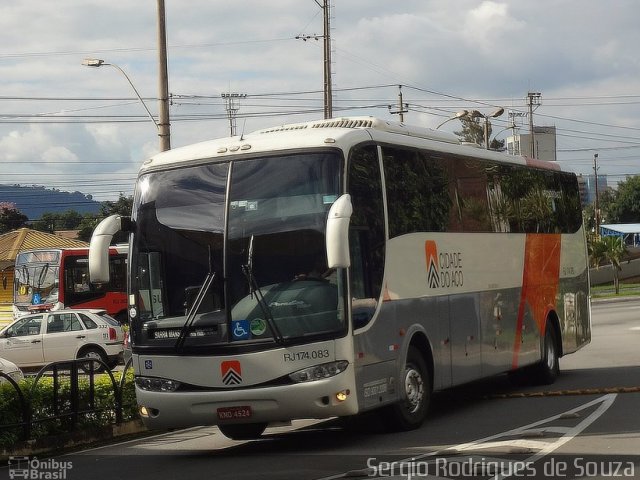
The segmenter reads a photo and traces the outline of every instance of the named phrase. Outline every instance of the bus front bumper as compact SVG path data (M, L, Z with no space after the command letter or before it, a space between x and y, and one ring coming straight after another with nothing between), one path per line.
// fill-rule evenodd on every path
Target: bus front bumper
M221 391L188 391L164 392L143 390L136 385L136 396L143 423L150 429L182 428L204 425L281 422L296 419L318 419L356 414L358 410L356 394L353 381L353 373L351 365L346 371L331 378L289 385Z

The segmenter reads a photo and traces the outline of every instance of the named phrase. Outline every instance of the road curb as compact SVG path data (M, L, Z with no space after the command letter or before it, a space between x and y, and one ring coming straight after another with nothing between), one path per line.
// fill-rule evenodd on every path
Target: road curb
M640 301L640 296L622 296L620 297L615 297L595 298L591 297L591 304L608 303L628 302L633 301Z
M54 436L20 442L18 442L10 447L6 447L0 450L0 461L5 463L10 457L19 456L47 456L64 451L73 450L79 448L86 448L94 443L102 444L118 438L141 435L149 432L143 424L141 420L137 419L119 424L110 425L100 428L88 430L80 430Z

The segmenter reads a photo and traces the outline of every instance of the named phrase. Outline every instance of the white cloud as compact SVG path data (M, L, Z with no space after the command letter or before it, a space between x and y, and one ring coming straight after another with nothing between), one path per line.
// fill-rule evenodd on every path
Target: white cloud
M338 114L372 114L391 119L386 105L396 103L396 87L351 92L344 88L404 83L404 99L415 106L404 120L433 126L460 108L491 108L473 100L523 109L527 90L542 91L542 106L535 112L537 121L558 126L560 148L611 147L617 145L595 134L606 130L640 143L640 131L589 124L615 125L638 128L638 99L619 97L602 106L603 100L552 100L556 98L599 97L630 95L639 92L640 60L636 52L640 39L640 4L635 0L617 0L614 5L594 0L455 0L406 0L398 3L384 0L352 0L336 3L332 19L334 106L378 105L366 110L356 109ZM110 179L126 172L133 178L142 160L158 151L158 135L124 77L113 68L90 69L80 65L83 57L99 57L123 67L153 112L157 112L156 2L105 2L101 0L62 0L55 2L4 2L0 7L0 76L3 88L0 109L0 166L4 179L14 180L13 171L48 172L51 183L84 174L116 184L115 191L133 184L129 178L117 181ZM296 34L322 34L322 13L315 2L298 0L223 2L192 0L186 9L183 2L166 2L169 51L169 85L171 93L204 95L200 100L175 99L171 110L173 147L228 134L228 125L220 93L230 90L249 94L322 90L322 42L295 40ZM241 114L293 105L321 106L322 96L320 92L296 103L284 97L261 103L250 97L241 104ZM253 117L246 120L246 130L312 117L295 115L288 117ZM24 123L29 115L55 113L56 123ZM202 120L182 120L185 115L208 117ZM58 177L54 176L48 161L57 166ZM495 132L501 128L502 119L494 121ZM79 114L89 123L77 123ZM587 131L578 135L565 130ZM453 121L446 128L458 129ZM581 153L566 153L570 159ZM108 118L111 123L94 123Z
M41 154L41 158L46 162L54 165L60 162L78 162L78 156L72 152L67 148L63 146L53 146L45 149Z
M511 35L524 34L525 23L509 15L509 7L507 3L499 3L491 1L483 1L479 6L470 10L465 16L463 34L467 41L470 48L481 48L484 54L499 54L505 46Z

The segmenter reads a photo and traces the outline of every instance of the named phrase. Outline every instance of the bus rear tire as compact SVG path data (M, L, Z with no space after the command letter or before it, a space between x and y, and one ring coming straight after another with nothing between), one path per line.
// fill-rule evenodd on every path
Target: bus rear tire
M233 440L250 440L260 438L267 426L267 423L250 423L246 424L228 424L218 425L218 427L225 436Z
M384 409L383 413L389 430L396 431L404 431L416 429L421 426L425 419L427 414L431 396L431 383L428 369L424 359L416 347L410 345L399 386L402 390L402 398L399 402Z
M543 345L542 360L536 367L534 373L534 378L538 384L546 385L554 383L559 374L559 353L556 330L552 323L547 323Z

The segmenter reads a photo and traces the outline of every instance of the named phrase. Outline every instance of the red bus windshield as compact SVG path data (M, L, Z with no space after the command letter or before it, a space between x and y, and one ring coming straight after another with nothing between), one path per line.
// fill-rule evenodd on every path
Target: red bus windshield
M126 320L126 269L127 255L112 248L110 255L110 283L101 285L93 285L89 283L88 261L88 249L58 249L54 250L35 250L22 252L16 257L14 291L14 310L19 315L35 311L68 308L97 308L104 309L111 315L122 321Z

